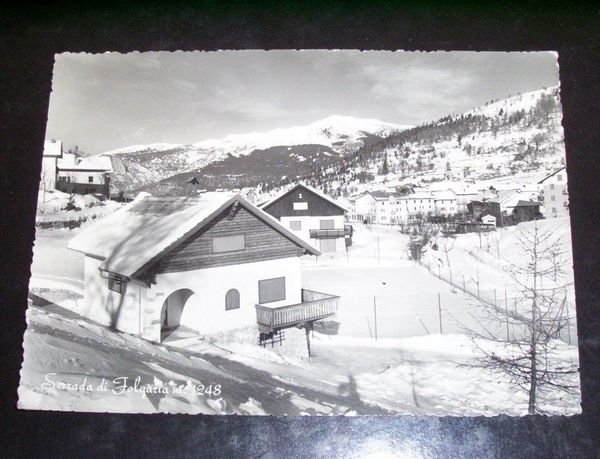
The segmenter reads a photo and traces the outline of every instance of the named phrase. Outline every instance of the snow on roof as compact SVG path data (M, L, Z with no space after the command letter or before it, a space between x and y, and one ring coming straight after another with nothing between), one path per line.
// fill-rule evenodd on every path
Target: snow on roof
M508 189L510 190L501 190L497 192L497 197L493 200L502 204L506 203L515 199L515 196L520 193L520 190Z
M512 207L535 207L540 206L540 203L535 201L519 200L518 201L514 206L509 206Z
M299 184L294 184L284 189L272 199L264 203L260 203L261 208L269 207L268 206L277 201L298 187L302 187L310 191L330 203L346 212L349 210L331 197L316 189L310 186L303 183L297 183Z
M403 196L400 197L400 199L426 199L433 200L434 198L430 193L424 192L415 192L417 193L410 194Z
M66 153L64 157L58 160L58 170L87 170L108 171L112 171L112 163L110 157L101 155L89 157L76 157L75 155Z
M563 170L565 170L565 166L563 166L561 167L545 177L541 180L537 183L539 184L541 184L545 181L559 172Z
M449 189L437 192L434 193L434 199L437 200L450 200L455 199L457 198L456 194L453 190Z
M371 196L377 200L385 200L390 198L390 197L394 196L394 193L391 193L386 191L380 190L376 190L378 191L372 191L370 192Z
M51 139L53 140L45 140L44 147L43 156L50 157L58 157L62 156L62 142L57 140Z
M275 219L246 202L238 194L224 193L208 193L199 197L189 198L153 197L146 193L140 193L136 199L118 211L93 224L69 241L68 248L103 259L100 269L132 278L151 262L156 260L167 249L189 237L235 201L276 230L311 254L319 255L318 251L286 229Z

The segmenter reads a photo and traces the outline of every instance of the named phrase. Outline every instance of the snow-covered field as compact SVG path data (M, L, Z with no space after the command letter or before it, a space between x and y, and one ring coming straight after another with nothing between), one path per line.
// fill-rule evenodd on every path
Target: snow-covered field
M367 414L494 415L501 413L512 415L526 414L528 396L510 385L505 374L482 369L477 365L478 353L473 343L464 335L430 335L416 338L374 340L314 334L311 359L287 359L270 350L251 345L231 351L226 344L199 339L182 345L155 345L136 337L110 331L55 306L33 307L28 310L28 329L25 336L25 359L19 391L20 408L110 412L169 412L214 414L345 415ZM560 396L542 398L541 407L549 414L573 414L579 412L579 398ZM561 359L566 362L578 359L576 349L562 343ZM485 342L501 351L506 345L496 342Z
M82 290L83 266L81 256L64 248L78 230L38 230L32 267L31 290L55 304L29 307L19 406L26 408L96 411L267 414L291 415L308 414L347 414L521 415L527 412L527 393L511 385L505 374L483 369L478 365L481 353L465 332L465 327L479 331L504 325L491 323L475 297L458 291L409 259L406 251L407 237L389 227L355 226L354 244L347 253L302 259L303 285L309 289L340 295L339 335L322 334L317 325L311 344L312 357L309 361L304 348L304 331L287 329L285 345L263 349L255 344L253 332L233 336L203 337L182 333L179 338L157 345L123 333L114 333L75 314ZM485 257L473 235L457 238L452 268L472 274L474 260L481 264L480 281L490 278L490 285L501 279L502 265ZM554 396L540 400L544 412L568 415L579 412L579 396ZM559 358L566 362L577 362L577 347L561 342ZM506 352L506 343L480 339L478 344ZM511 238L503 235L501 253L511 258ZM120 393L127 383L132 390ZM152 394L142 388L154 388Z

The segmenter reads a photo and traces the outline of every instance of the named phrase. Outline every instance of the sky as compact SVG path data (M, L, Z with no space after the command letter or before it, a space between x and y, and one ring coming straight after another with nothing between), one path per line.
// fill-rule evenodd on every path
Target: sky
M332 115L375 119L400 125L417 125L454 113L462 113L490 101L558 84L557 54L550 52L446 52L336 51L322 50L300 51L258 51L170 52L82 54L65 53L55 56L46 138L61 139L67 148L77 146L88 155L139 144L165 143L186 144L233 134L241 134L309 124Z

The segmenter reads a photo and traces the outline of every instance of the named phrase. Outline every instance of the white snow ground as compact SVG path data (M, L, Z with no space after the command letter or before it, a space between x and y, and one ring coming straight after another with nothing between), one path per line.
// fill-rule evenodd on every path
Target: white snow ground
M183 339L159 345L122 333L115 333L76 315L84 266L78 255L65 249L66 241L77 232L66 230L37 231L30 289L57 304L29 307L19 407L34 409L93 411L214 413L301 415L306 414L348 414L521 415L527 413L527 393L511 385L503 373L492 373L477 366L479 352L463 331L463 327L491 327L473 296L453 291L449 285L407 259L405 236L388 227L356 227L353 247L346 253L303 259L303 283L308 288L341 295L339 336L314 333L310 362L302 349L303 332L291 329L284 347L262 349L247 336L205 338L182 334ZM543 411L554 414L579 413L579 396L558 394L541 398ZM131 386L139 375L141 384L166 389L166 393L118 393L118 385L108 384L106 391L95 390L105 377L106 382L125 376ZM578 362L577 346L561 343L560 361ZM510 237L502 237L502 252L511 257ZM485 277L493 278L499 266L489 261ZM465 257L473 243L466 238L455 247L463 247ZM486 340L481 344L503 350L506 344ZM200 385L211 386L211 394L194 394ZM86 378L93 390L75 390ZM375 337L374 295L377 306L377 341ZM439 291L443 334L439 331ZM221 384L221 394L214 395L215 384ZM58 381L76 385L55 387ZM379 257L375 248L379 238ZM54 384L45 380L48 373Z

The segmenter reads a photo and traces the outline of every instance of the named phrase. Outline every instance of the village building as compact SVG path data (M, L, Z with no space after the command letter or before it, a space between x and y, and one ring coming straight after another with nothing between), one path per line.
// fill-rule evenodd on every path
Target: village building
M69 242L68 248L85 254L85 285L84 306L80 313L107 326L157 342L180 328L208 334L256 325L261 338L290 326L306 326L336 313L338 297L302 289L299 257L305 254L318 256L319 252L269 215L249 203L239 196L226 193L208 193L200 197L174 198L159 198L143 193L125 207L86 228Z
M500 205L497 201L484 198L477 200L473 200L467 204L468 213L471 218L471 220L489 224L491 222L490 218L493 218L494 224L498 226L502 226L502 214L500 209Z
M529 199L531 194L520 189L507 189L496 192L494 197L471 201L468 205L468 211L473 220L480 221L483 216L490 215L496 219L496 226L501 227L508 226L541 218L540 209L540 203Z
M305 184L295 184L270 200L260 205L261 209L280 221L282 225L307 242L318 248L322 252L331 252L344 251L348 245L351 245L352 229L350 225L345 225L345 216L347 209L330 197Z
M349 220L355 222L365 222L370 223L375 220L376 206L376 199L368 192L366 192L349 198L350 207L349 205Z
M494 215L487 214L483 216L482 215L481 220L482 224L489 225L493 225L495 228L496 224L496 217L492 216Z
M455 192L450 189L445 190L437 192L433 194L434 202L434 211L435 215L449 217L447 216L452 216L458 213L457 197Z
M430 193L422 191L398 198L405 202L407 216L409 222L413 220L434 215L435 211L435 199Z
M53 140L45 140L44 145L40 182L40 190L47 191L56 189L57 167L58 160L62 157L63 154L61 141L52 139Z
M540 212L540 203L536 201L524 200L518 200L516 204L512 208L508 217L510 223L517 224L517 223L530 221L540 219L542 216ZM506 224L506 217L505 222Z
M378 191L369 192L373 198L375 203L374 207L375 213L372 220L374 223L388 225L392 225L405 223L409 220L409 215L407 203L408 201L407 196L403 196L396 192Z
M481 199L482 193L475 189L465 188L459 188L453 190L456 196L456 213L459 214L465 215L469 212L467 206L470 201Z
M82 157L67 153L57 161L57 179L56 188L62 192L82 194L100 194L106 197L110 197L110 175L112 171L112 166L110 157L106 156Z
M538 182L543 188L542 190L544 202L544 217L549 218L563 217L569 215L569 204L567 182L567 176L565 167L561 167Z

